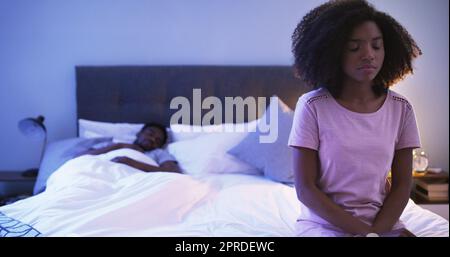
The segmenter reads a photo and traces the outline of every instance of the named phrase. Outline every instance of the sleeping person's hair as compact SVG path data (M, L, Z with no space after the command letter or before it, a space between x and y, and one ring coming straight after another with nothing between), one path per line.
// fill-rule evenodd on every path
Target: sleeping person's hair
M374 80L373 89L376 95L381 95L391 86L413 71L412 60L422 54L420 49L407 31L396 20L386 13L378 11L371 5L363 0L335 0L323 4L310 11L297 26L292 36L292 49L295 59L294 69L297 76L315 89L325 86L335 98L340 94L343 75L341 67L342 54L346 44L354 28L366 21L374 21L382 32L385 51L385 58L382 68Z

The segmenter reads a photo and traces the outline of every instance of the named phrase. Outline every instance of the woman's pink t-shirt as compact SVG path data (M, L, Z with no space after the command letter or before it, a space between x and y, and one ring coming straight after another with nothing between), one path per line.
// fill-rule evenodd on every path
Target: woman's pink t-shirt
M308 148L318 151L320 162L320 170L318 186L324 193L345 210L370 225L382 206L386 193L386 179L391 167L395 151L404 148L420 148L419 134L413 109L411 105L404 97L397 93L389 90L385 102L375 113L359 113L351 111L340 105L326 89L321 88L302 95L299 99L296 108L288 145ZM302 205L302 210L299 220L306 220L328 225L328 223L309 209Z

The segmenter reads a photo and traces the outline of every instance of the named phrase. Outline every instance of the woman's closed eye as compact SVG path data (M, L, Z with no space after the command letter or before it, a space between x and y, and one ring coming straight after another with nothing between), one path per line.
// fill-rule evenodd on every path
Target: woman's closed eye
M361 48L358 46L354 47L350 47L347 49L351 52L356 52ZM380 50L381 48L381 46L379 45L372 45L371 47L375 50Z
M382 48L383 46L383 39L380 37L377 38L372 41L372 48L377 50Z
M359 49L360 48L358 43L354 42L350 42L347 47L349 51L354 52L358 51Z
M351 52L358 52L356 51L360 50L360 46L363 41L356 40L354 41L350 41L347 45L347 49ZM372 40L371 45L372 49L376 50L380 50L383 46L383 42L382 39L379 38Z
M372 43L372 48L376 50L378 50L382 48L383 44L381 43L374 43L373 45Z

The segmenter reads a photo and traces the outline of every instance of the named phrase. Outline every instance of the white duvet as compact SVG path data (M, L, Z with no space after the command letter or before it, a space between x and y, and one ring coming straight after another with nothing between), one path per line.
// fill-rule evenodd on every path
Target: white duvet
M1 213L30 225L41 232L43 236L269 236L295 236L295 225L300 209L294 188L257 176L235 174L231 175L218 174L196 178L183 174L163 172L144 173L128 166L108 161L115 156L126 155L138 160L154 164L153 160L133 150L122 149L104 155L96 156L82 156L67 162L49 178L46 191L40 194L0 208ZM419 236L449 236L449 223L445 219L422 208L409 201L401 219L412 232Z

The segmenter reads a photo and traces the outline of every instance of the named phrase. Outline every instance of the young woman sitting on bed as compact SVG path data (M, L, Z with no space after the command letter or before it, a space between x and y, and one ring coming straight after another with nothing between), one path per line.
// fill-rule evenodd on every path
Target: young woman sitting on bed
M296 72L305 82L314 86L315 90L301 96L297 104L289 144L294 150L295 184L298 197L302 205L302 211L297 223L298 236L415 236L398 220L409 199L412 171L412 150L421 146L413 108L406 98L390 90L391 86L413 71L411 63L422 52L406 30L388 14L377 11L364 0L345 1L331 1L321 5L307 14L298 25L292 37ZM392 174L392 184L390 189L386 185L389 170Z
M122 148L130 148L144 153L158 163L159 167L137 161L131 158L125 156L115 157L111 161L124 164L146 172L159 171L180 172L180 169L175 158L162 147L167 142L167 133L163 125L155 123L146 123L143 127L136 135L136 139L133 144L105 142L95 146L84 154L98 155Z

